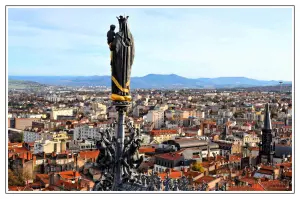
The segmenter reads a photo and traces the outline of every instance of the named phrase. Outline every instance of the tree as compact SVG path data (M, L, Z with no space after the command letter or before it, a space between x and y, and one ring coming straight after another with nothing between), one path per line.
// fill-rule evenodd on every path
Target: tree
M204 172L204 169L201 163L197 163L197 162L192 165L192 170L194 171L198 171L202 173Z
M10 142L14 143L15 142L19 142L20 144L23 140L23 133L18 133L14 132L9 135Z
M8 182L9 186L25 186L25 182L23 177L23 173L21 169L16 169L18 170L13 171L10 169L8 169Z
M28 180L32 179L31 178L31 177L30 173L26 170L25 171L23 170L22 174L23 172L23 176L22 176L26 184L27 184Z

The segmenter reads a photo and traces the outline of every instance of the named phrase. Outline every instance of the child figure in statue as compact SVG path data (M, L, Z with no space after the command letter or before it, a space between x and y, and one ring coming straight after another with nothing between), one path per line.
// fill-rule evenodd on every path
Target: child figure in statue
M110 28L110 29L107 33L107 42L109 46L111 53L110 52L111 66L112 64L112 53L113 53L111 49L111 43L112 43L114 39L116 34L115 35L115 31L114 33L116 27L115 25L111 25Z

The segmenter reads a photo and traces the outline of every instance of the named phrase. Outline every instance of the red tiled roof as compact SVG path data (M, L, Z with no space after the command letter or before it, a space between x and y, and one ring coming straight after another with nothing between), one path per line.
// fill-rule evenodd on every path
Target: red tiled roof
M183 174L179 171L173 170L172 169L169 175L169 178L176 179L180 178L182 175ZM161 180L164 180L166 178L167 174L164 172L165 173L161 173L157 174L161 177Z
M183 175L187 177L193 177L194 178L202 174L201 172L195 171L186 171L188 172L183 172Z
M273 171L269 170L261 169L257 172L263 174L272 175L273 173Z
M166 153L162 154L159 154L155 156L157 157L169 160L175 160L180 158L183 157L181 154L175 153Z
M260 169L267 170L271 170L272 172L275 168L272 166L265 165L261 165Z
M62 178L66 179L70 179L74 178L74 172L72 171L62 171L64 172L59 172L59 174ZM78 174L80 173L76 171L75 173L75 177L79 177L82 175Z
M247 182L248 184L252 184L251 185L256 183L254 178L253 178L244 177L239 180L242 182Z
M228 191L256 191L253 187L247 186L232 186L228 188Z
M28 160L32 159L29 157L32 157L28 154L28 155L27 157L27 153L30 153L32 152L27 151L29 152L23 152L19 154L19 158Z
M38 179L44 183L45 184L49 184L49 175L47 174L36 174L36 179Z
M285 163L276 164L276 167L284 166L284 168L287 168L292 167L292 163L290 162L283 162Z
M254 191L265 191L265 189L258 183L254 183L256 184L252 184L252 189L253 187Z
M15 148L13 149L15 153L25 153L30 151L28 149L24 147L19 147L21 148Z
M8 143L8 148L21 147L24 145L21 143Z
M22 189L22 187L18 187L18 186L8 186L9 191L20 191ZM24 188L24 187L23 187Z
M49 178L49 175L47 174L36 174L36 177L43 178Z
M139 153L143 154L141 153L151 152L155 152L155 148L151 147L140 147L139 152Z
M230 155L229 158L229 162L237 162L241 161L241 158L235 155Z
M164 134L178 134L178 132L179 131L170 129L167 129L163 130L153 130L149 133L153 136L158 136Z
M269 191L285 191L287 189L285 184L278 180L269 180L271 181L267 181L261 182L262 187L266 190Z
M288 177L292 177L292 171L287 171L289 172L284 172L284 175Z
M94 159L92 158L97 158L100 152L97 150L93 150L95 151L81 151L80 150L79 155L81 158Z
M215 177L208 176L204 176L194 181L196 183L208 183L216 179Z

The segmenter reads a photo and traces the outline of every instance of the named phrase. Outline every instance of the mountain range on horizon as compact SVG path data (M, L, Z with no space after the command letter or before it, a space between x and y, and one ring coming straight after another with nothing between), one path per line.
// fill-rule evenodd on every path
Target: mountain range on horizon
M131 89L142 88L163 88L167 89L178 88L228 88L243 87L264 86L268 86L279 85L280 80L258 80L250 78L244 77L228 77L206 78L188 78L184 77L174 74L165 75L161 74L149 74L142 77L131 77ZM111 87L111 76L99 76L95 75L93 76L9 76L8 79L11 80L20 80L38 82L36 83L44 84L62 86L104 86ZM281 81L285 84L292 84L292 81Z

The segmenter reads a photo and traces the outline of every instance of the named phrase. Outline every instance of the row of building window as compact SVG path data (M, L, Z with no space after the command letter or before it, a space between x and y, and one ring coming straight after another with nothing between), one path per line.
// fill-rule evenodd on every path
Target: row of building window
M157 164L161 166L164 166L169 168L173 168L173 164L170 162L163 161L159 160L157 160Z
M80 146L81 149L85 149L96 148L95 145L90 146L90 145L86 146Z

